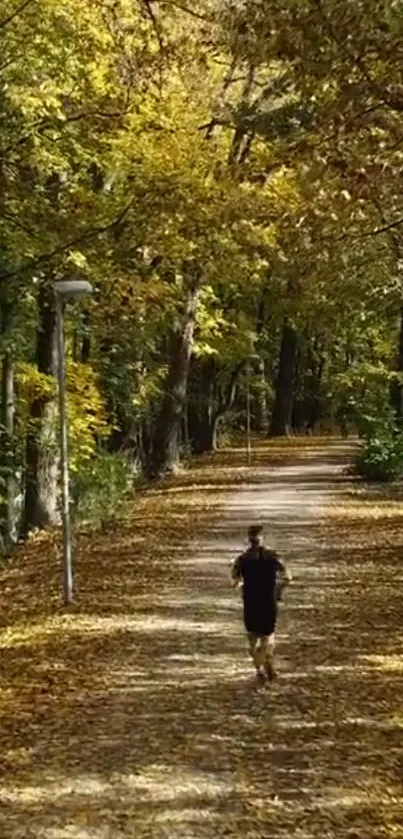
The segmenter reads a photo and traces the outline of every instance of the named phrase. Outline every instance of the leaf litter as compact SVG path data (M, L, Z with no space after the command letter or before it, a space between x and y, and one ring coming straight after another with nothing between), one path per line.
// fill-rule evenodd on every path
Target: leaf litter
M399 839L403 838L402 781L402 698L401 577L403 542L399 496L394 488L392 503L352 484L340 471L347 452L336 444L315 441L290 445L256 443L249 469L239 448L196 461L186 471L137 497L118 525L99 535L82 534L78 539L76 567L77 604L70 610L60 608L60 551L58 534L42 535L17 552L1 572L0 835L8 839L213 839L221 836L248 839L340 839ZM278 498L307 498L297 521L283 520L281 537L296 579L280 615L278 652L279 678L269 690L257 692L251 675L242 630L239 600L227 587L227 570L242 524L232 511L222 514L226 498L266 498L268 519L278 489ZM316 504L321 513L313 524L310 512Z

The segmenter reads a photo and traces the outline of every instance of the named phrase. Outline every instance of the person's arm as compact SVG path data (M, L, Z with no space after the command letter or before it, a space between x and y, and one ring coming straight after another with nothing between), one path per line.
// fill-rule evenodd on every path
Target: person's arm
M276 600L281 602L283 589L292 582L292 577L290 572L287 568L284 562L275 554L276 568L277 575L276 586Z
M234 588L238 587L242 585L242 574L241 561L242 557L238 556L235 560L232 565L231 572L231 577Z
M276 570L279 575L280 581L283 586L288 585L292 582L292 577L291 573L282 560L276 555Z

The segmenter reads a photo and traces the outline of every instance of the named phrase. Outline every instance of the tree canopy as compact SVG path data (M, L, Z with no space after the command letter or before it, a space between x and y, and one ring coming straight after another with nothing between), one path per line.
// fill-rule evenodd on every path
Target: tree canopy
M218 434L244 429L249 393L253 428L273 435L340 427L396 433L402 417L403 328L401 291L403 51L403 5L397 0L243 0L178 1L174 0L3 0L0 17L0 286L2 377L2 489L5 539L15 527L7 513L21 491L24 497L23 531L57 519L57 467L55 386L56 356L53 284L57 279L80 275L93 282L93 298L66 308L71 437L79 487L88 464L108 453L124 452L151 478L175 468L182 454L215 447Z

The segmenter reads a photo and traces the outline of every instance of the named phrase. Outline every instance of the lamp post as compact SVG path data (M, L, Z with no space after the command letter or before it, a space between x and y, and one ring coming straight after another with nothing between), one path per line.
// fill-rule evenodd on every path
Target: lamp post
M71 603L73 599L72 543L71 523L70 514L69 469L68 442L68 423L65 366L65 344L63 311L65 299L76 299L91 294L94 288L88 281L72 278L55 282L54 286L56 315L58 374L59 418L60 426L60 451L62 486L62 518L63 540L63 591L64 601L66 605Z

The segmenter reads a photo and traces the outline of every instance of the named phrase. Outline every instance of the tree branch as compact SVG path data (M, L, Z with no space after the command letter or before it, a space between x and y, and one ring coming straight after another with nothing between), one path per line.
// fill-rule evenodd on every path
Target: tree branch
M205 22L211 22L212 18L206 16L191 9L184 4L175 0L158 0L162 6L164 5L174 7L195 18Z
M382 233L390 231L402 225L403 225L403 217L393 222L389 223L370 231L366 231L362 233L352 237L358 239L362 238L366 238L378 235Z
M158 21L155 15L151 4L152 0L142 0L146 10L146 12L152 23L153 28L161 51L162 53L164 49L164 44Z
M2 274L0 278L2 282L15 278L29 271L33 271L50 262L55 258L61 256L69 250L74 247L112 230L120 225L133 205L133 199L112 222L88 230L56 248L35 258L28 260L18 269Z
M340 242L351 241L357 241L380 235L394 230L403 225L403 217L393 222L381 226L374 229L365 231L361 233L352 233L346 232L337 237L324 237L322 241L327 241L338 245ZM373 261L372 255L369 261Z
M388 105L387 99L385 97L385 92L372 76L365 62L365 55L357 55L346 40L341 38L337 35L333 25L322 4L322 0L314 0L316 6L322 18L323 23L329 35L340 50L342 54L346 55L353 63L372 90L383 104Z
M12 225L17 228L21 230L34 239L38 239L40 238L36 232L32 230L27 226L7 212L1 210L0 215L0 219L3 218Z
M47 116L31 125L30 129L17 140L13 143L3 149L0 148L0 160L4 160L6 155L28 142L36 132L40 133L54 126L54 122L51 117ZM125 110L113 112L105 112L97 110L92 112L83 112L67 116L65 120L59 122L59 127L61 133L66 125L91 118L95 118L104 120L111 119L115 119L123 116L126 112Z
M8 25L17 17L24 12L27 7L33 3L36 3L36 0L26 0L6 18L0 21L0 29L4 28Z
M233 405L235 399L238 380L240 374L246 362L244 361L238 363L231 373L230 379L228 384L224 401L220 405L215 412L215 420L220 419Z
M397 261L400 261L402 256L402 251L401 244L399 240L399 237L395 235L394 229L393 227L386 230L389 234L389 240ZM373 203L377 211L383 226L389 227L380 201L377 198L373 199Z

